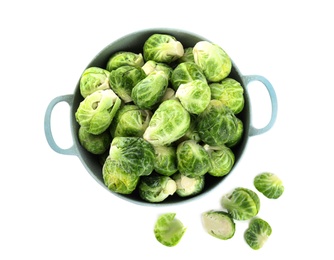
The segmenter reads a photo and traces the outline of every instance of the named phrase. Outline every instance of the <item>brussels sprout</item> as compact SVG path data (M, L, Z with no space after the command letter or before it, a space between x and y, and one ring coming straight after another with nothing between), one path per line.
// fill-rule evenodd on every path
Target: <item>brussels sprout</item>
M81 76L79 84L80 92L82 96L84 98L96 91L101 90L110 89L109 82L109 75L110 77L109 71L106 70L98 67L90 67L85 70Z
M144 64L142 68L146 75L148 75L155 71L161 71L165 73L168 79L170 81L173 70L170 66L164 63L154 62L156 61L150 60Z
M176 148L172 146L164 146L156 145L158 146L154 146L155 152L154 169L156 172L166 176L170 176L174 174L177 170Z
M134 103L139 107L143 109L152 109L154 105L158 103L161 100L165 93L168 85L168 79L165 73L161 71L154 71L156 72L151 72L148 76L136 84L132 90L131 97Z
M106 68L108 71L111 71L125 65L128 65L137 67L141 67L144 65L144 61L143 56L140 52L139 54L127 51L121 51L114 53L109 59L107 63Z
M109 155L110 159L117 161L123 170L128 174L139 176L146 176L151 174L154 168L154 161L155 157L154 150L153 146L148 142L142 138L134 137L115 137L112 141L111 146L109 151Z
M202 71L198 65L192 62L185 62L177 65L173 71L171 77L171 82L174 89L177 90L180 85L183 84L188 83L195 80L200 80L206 83L207 83L206 77L205 76Z
M244 90L240 83L234 79L230 78L225 78L219 83L212 83L209 85L211 90L211 95L212 99L216 99L221 101L232 110L234 114L238 114L239 113L243 110L244 106Z
M155 224L154 229L155 238L163 245L170 247L177 245L180 241L184 234L186 230L186 228L181 221L175 218L176 214L177 213L165 213L161 215L160 215L157 220Z
M157 109L154 113L150 121L149 125L144 134L143 137L154 145L169 145L173 142L177 140L184 135L189 128L190 124L190 117L189 113L185 110L179 101L174 99L170 100L167 100L161 103Z
M215 100L211 100L209 104L205 110L198 116L197 121L197 131L202 141L206 143L213 146L224 144L231 141L235 136L237 129L238 123L237 118L231 110L225 105L221 101Z
M110 127L110 132L113 137L142 137L148 125L152 115L152 112L149 110L141 110L137 105L126 104L118 110L116 114Z
M109 149L111 141L112 140L109 131L106 131L100 134L96 135L94 135L88 132L84 127L80 127L78 132L78 136L80 143L85 149L91 153L96 154L102 154Z
M263 247L263 246L268 239L272 232L272 229L268 222L262 219L258 218L254 218L250 221L248 229L245 231L244 236L246 242L252 249L257 250Z
M139 194L142 199L147 201L150 202L155 203L164 201L167 197L172 195L175 193L176 189L176 184L174 180L170 177L169 176L155 175L151 174L150 176L142 176L139 182L138 187Z
M254 185L258 191L268 198L275 199L279 198L283 193L284 192L284 188L282 180L276 175L272 173L266 172L265 172L258 175L254 178Z
M179 173L174 174L172 177L176 183L176 188L177 186L176 193L181 197L186 197L193 196L198 194L204 189L205 181L204 175L193 177L188 177L178 172Z
M210 164L210 160L209 156L204 147L197 143L193 140L184 141L177 146L176 154L177 156L178 168L179 172L188 177L194 177L201 176L208 172L211 166Z
M124 65L110 72L110 78L109 80L111 89L126 103L132 101L131 94L133 87L140 81L146 77L146 73L141 69L143 68L126 65Z
M226 146L224 145L214 146L204 145L204 149L208 152L210 159L211 167L208 172L211 175L217 177L221 177L227 175L231 170L234 164L235 160L235 156L232 150Z
M183 56L178 59L177 62L177 63L181 64L179 63L187 62L191 62L195 63L194 58L193 51L193 47L186 47L185 49L184 47L184 52Z
M175 97L175 93L174 89L170 88L167 88L164 95L160 101L161 104L162 102L167 100L174 99Z
M80 103L78 108L75 113L75 117L80 126L85 127L89 133L97 135L103 133L110 125L113 119L121 104L121 99L110 89L105 90L100 90L96 91L88 96Z
M151 60L158 62L166 63L168 64L174 61L183 56L184 52L183 45L172 36L167 34L152 34L145 42L143 48L143 56L146 61Z
M104 182L108 189L114 192L122 194L130 194L136 189L138 182L140 178L138 175L127 172L122 161L116 160L109 156L108 156L103 165L102 170L102 174Z
M178 98L183 106L189 113L194 114L199 114L203 112L209 104L211 99L211 93L210 88L207 83L200 80L193 80L192 82L186 83L180 85L175 94L175 97Z
M237 220L246 220L250 219L258 214L260 207L260 201L258 195L253 191L249 189L240 187L239 188L235 188L232 192L223 196L221 202L222 207L225 208L232 217Z
M235 233L235 223L231 215L226 212L222 211L211 210L202 214L202 223L204 228L206 232L216 238L223 240L227 240L233 237Z
M192 114L191 113L191 118L190 125L187 131L178 141L178 143L180 143L187 140L193 140L197 142L201 141L201 140L197 131L196 126L196 115Z
M195 62L202 70L207 79L212 82L218 82L222 80L228 76L231 70L232 66L232 62L230 58L227 54L219 45L205 41L198 41L193 48L193 53Z
M236 118L237 124L237 128L235 133L234 133L233 137L229 138L231 139L225 143L226 146L231 148L235 146L241 141L243 134L243 130L244 130L243 126L243 122L238 118Z

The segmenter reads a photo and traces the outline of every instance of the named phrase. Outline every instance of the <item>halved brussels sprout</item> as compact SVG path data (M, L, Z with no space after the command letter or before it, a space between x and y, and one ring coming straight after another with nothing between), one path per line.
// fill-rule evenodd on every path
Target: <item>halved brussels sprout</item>
M233 167L235 160L235 156L232 150L226 146L224 145L214 146L204 145L204 149L208 152L211 164L211 168L209 169L208 173L213 176L220 177L227 175L231 170Z
M89 133L97 135L102 133L107 130L111 123L113 119L121 104L121 99L110 89L105 90L100 90L96 91L89 95L80 103L78 108L75 113L75 117L80 126L84 127Z
M204 228L206 232L216 238L224 240L227 240L233 237L235 233L235 223L231 215L226 212L222 211L212 210L202 214L202 223Z
M110 74L107 70L97 67L88 67L82 74L80 80L79 86L81 95L85 98L86 97L94 92L98 90L101 90L110 89L109 82L109 78Z
M205 183L205 179L204 175L193 177L188 177L178 172L179 173L174 174L172 177L176 183L177 189L176 188L176 193L181 197L187 197L196 195L200 193L204 188Z
M244 237L246 242L252 249L257 250L263 247L263 246L268 239L272 232L272 229L268 222L262 219L258 218L255 218L250 221L249 226L246 231L245 230Z
M183 56L184 52L183 45L173 36L166 34L159 34L157 33L150 36L145 42L143 48L143 56L146 61L151 60L158 62L166 63L168 64L174 61Z
M208 81L214 82L218 82L222 80L228 76L230 72L232 67L232 63L230 58L227 54L219 45L206 41L198 41L193 48L194 59L196 64L201 68Z
M78 136L80 144L88 151L93 154L102 154L108 150L110 148L110 144L112 139L110 135L109 131L106 130L106 131L100 134L96 135L94 135L88 132L84 127L80 127L78 132Z
M206 83L207 83L206 77L205 76L199 66L193 62L185 62L178 64L174 69L171 76L171 82L174 89L177 90L180 85L183 84L188 83L195 80L200 80Z
M170 176L172 175L178 170L177 167L176 148L173 146L166 146L156 145L158 146L154 146L155 152L154 168L156 172L166 176Z
M115 53L109 58L109 59L107 63L106 68L108 71L111 71L125 65L128 65L137 67L141 67L144 65L144 61L143 56L141 53L137 53L126 51L120 51Z
M275 199L279 198L283 193L284 192L284 188L282 180L276 175L272 173L266 172L265 172L258 175L254 178L254 185L258 191L268 198Z

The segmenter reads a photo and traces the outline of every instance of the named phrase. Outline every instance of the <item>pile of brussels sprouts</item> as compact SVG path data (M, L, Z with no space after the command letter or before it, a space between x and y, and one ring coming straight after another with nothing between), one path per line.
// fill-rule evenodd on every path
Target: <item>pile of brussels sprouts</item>
M235 157L232 148L240 142L243 132L243 123L237 116L244 108L244 90L240 83L229 76L232 68L231 59L221 47L208 41L201 41L190 47L185 47L172 35L156 33L150 36L145 42L140 53L123 50L112 54L104 68L90 67L85 70L80 79L80 92L83 98L74 116L79 125L78 137L81 144L87 151L98 156L101 163L104 183L111 191L121 194L136 194L144 201L155 203L163 201L173 195L182 198L197 195L204 190L206 176L210 175L219 178L228 174L234 165Z

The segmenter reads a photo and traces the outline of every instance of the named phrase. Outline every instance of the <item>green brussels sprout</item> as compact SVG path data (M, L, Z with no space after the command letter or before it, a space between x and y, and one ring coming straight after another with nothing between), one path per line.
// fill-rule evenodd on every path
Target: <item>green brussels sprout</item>
M186 228L181 221L175 218L176 214L177 213L165 213L161 215L160 215L157 220L154 227L154 235L158 242L165 246L172 247L178 244L183 236L186 230Z
M211 166L210 163L210 159L208 154L204 147L197 143L193 140L187 140L180 143L177 147L176 153L177 159L179 172L188 177L194 177L201 176L208 172Z
M175 97L178 98L183 106L189 113L194 114L199 114L203 112L209 104L211 100L211 93L210 88L207 83L202 81L203 80L193 80L193 81L186 83L180 85L175 94Z
M251 190L246 188L238 187L233 190L232 192L227 194L222 197L221 204L223 208L225 208L232 217L237 220L246 220L250 219L258 214L260 207L260 201L258 196L255 192Z
M206 77L205 76L202 71L198 65L192 62L185 62L178 64L174 69L171 76L171 82L174 89L177 90L180 85L183 84L191 82L195 80L200 80L206 83L207 83Z
M191 114L191 118L190 125L187 131L178 141L178 143L180 143L187 140L193 140L197 142L200 142L201 140L197 131L196 126L196 115L192 114Z
M205 110L197 117L197 131L202 141L207 144L214 146L224 144L231 141L235 136L237 131L238 123L237 118L231 110L219 100L211 100L209 104Z
M80 92L82 96L84 98L96 91L101 90L110 89L109 82L109 75L110 77L109 71L106 70L98 67L89 67L82 73L79 84Z
M174 61L183 56L184 52L183 45L172 36L167 34L152 34L145 42L143 48L143 56L146 61L151 60L158 62L166 63L168 64Z
M89 133L97 135L103 133L110 125L113 119L121 104L121 99L110 89L105 90L99 90L89 95L80 103L78 108L75 113L75 117L80 126L85 127Z
M143 138L152 143L154 146L159 145L169 145L173 142L177 140L185 134L189 128L190 124L190 115L184 108L178 100L173 99L167 100L161 103L157 109L153 114L148 127L144 133Z
M181 197L187 197L196 195L200 193L204 188L205 183L205 179L204 175L193 177L188 177L178 172L179 173L174 174L172 177L176 183L176 188L177 186L176 193Z
M193 53L195 62L202 70L208 81L214 82L218 82L222 80L228 76L231 70L232 66L232 62L230 58L227 54L219 45L205 41L198 41L193 48Z
M243 134L244 129L243 126L243 122L238 118L236 118L237 123L237 127L236 131L233 136L233 137L229 138L231 139L225 143L226 146L230 148L231 148L237 145L241 141Z
M152 73L154 71L161 71L165 73L169 81L171 78L171 77L173 70L168 64L156 62L152 60L146 61L142 68L146 75L148 75Z
M131 194L136 188L140 178L137 174L129 174L124 167L123 161L116 160L109 156L108 156L103 165L102 170L102 174L104 182L108 189L114 192L122 194Z
M178 169L177 167L176 148L173 146L166 146L156 145L158 146L154 146L155 152L154 169L156 172L166 176L170 176L174 174Z
M120 108L116 114L110 127L110 132L113 137L142 137L148 125L152 115L152 112L149 110L141 110L138 106L130 104L126 104Z
M112 139L108 130L100 134L96 135L94 135L88 132L84 127L80 127L78 131L78 138L81 145L88 151L93 154L97 155L102 154L109 149Z
M141 178L138 185L138 189L140 197L144 200L150 202L155 203L164 201L166 198L174 194L176 190L176 184L174 180L170 177L168 176L158 175L150 174L152 175L140 177Z
M110 73L110 77L109 81L111 89L126 103L132 101L131 94L133 87L139 82L146 77L146 75L142 68L128 65L125 65L111 71Z
M137 67L141 67L144 65L144 61L143 56L140 52L139 54L127 51L121 51L114 53L109 59L107 63L106 68L108 71L111 71L125 65L128 65Z
M160 101L159 103L163 103L162 102L167 100L174 99L175 97L175 93L174 89L171 88L167 88L164 95Z
M202 223L205 231L209 234L216 238L223 240L227 240L233 237L235 233L235 223L231 215L226 212L222 211L212 210L202 214Z
M138 137L115 137L112 141L111 146L109 151L109 155L110 159L117 161L123 170L128 174L139 176L146 176L151 174L154 168L155 155L153 146L148 142L142 138Z
M186 47L185 49L184 47L184 52L183 56L178 59L177 62L177 63L181 64L179 63L187 62L191 62L195 63L194 58L193 51L193 47Z
M283 193L284 192L284 188L282 180L276 175L272 173L267 172L263 172L255 177L254 180L254 184L255 188L265 196L268 198L275 199L279 198Z
M139 107L143 109L152 109L154 105L160 102L165 93L168 85L168 79L163 71L154 71L156 72L151 72L148 76L136 84L132 90L131 97L134 103Z
M230 78L225 78L219 83L212 83L209 85L211 90L211 95L212 99L216 99L221 101L232 110L234 114L238 114L239 113L243 110L244 106L244 90L240 83L234 79Z
M211 166L211 167L208 172L211 175L217 177L221 177L227 175L231 170L234 164L235 160L235 156L232 150L226 146L224 145L214 146L204 145L204 149L208 152L210 160Z
M253 218L250 222L248 227L244 234L244 238L246 242L252 249L257 250L263 247L264 243L265 244L272 232L272 229L269 223L262 219L258 218Z

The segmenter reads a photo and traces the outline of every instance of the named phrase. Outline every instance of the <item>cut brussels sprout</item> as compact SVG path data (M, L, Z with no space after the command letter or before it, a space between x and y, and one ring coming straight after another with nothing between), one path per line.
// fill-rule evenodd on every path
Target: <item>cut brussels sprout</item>
M105 90L100 90L96 91L89 95L80 103L78 108L75 113L75 117L80 126L84 127L89 133L97 135L102 133L107 130L111 123L113 119L121 104L121 99L110 89Z
M169 145L173 142L177 140L185 134L189 128L190 124L190 117L189 113L185 110L181 103L177 100L171 99L173 100L167 100L161 103L157 109L154 113L151 119L148 127L145 132L143 136L147 141L151 142L154 146L159 145Z
M125 65L128 65L137 67L141 67L144 65L144 61L143 56L140 52L139 54L131 52L125 51L119 51L111 56L108 61L106 67L107 71L111 71Z
M109 78L110 74L107 70L97 67L90 67L85 70L81 76L79 86L81 95L85 98L86 97L94 92L98 90L101 90L110 89L109 82Z
M244 236L246 242L252 249L257 250L263 247L264 243L265 244L272 232L272 229L268 222L262 219L258 218L254 218L250 221L248 229L245 231Z
M195 80L200 80L204 82L204 83L208 83L207 82L206 78L202 71L198 65L192 62L185 62L177 65L174 69L171 75L171 82L174 89L177 90L180 85L183 84L188 83Z
M266 172L265 172L258 175L254 178L254 185L258 191L268 198L275 199L279 198L283 193L284 192L284 188L282 180L276 175L272 173Z
M112 139L108 130L100 134L96 135L94 135L88 132L84 127L80 127L78 133L78 137L81 145L88 151L93 154L102 154L107 151L110 147L110 144Z
M171 178L167 176L157 175L152 174L150 175L141 177L138 187L139 194L142 199L149 202L156 203L164 201L166 198L174 194L176 190L176 185L175 181Z
M218 238L223 240L227 240L233 237L235 233L235 223L231 215L226 212L222 211L211 210L202 214L202 223L204 228L206 232L216 238Z
M156 172L166 176L170 176L174 174L178 169L177 167L176 148L173 146L164 146L156 145L158 146L154 146L155 152L154 168Z
M176 188L177 186L176 193L181 197L186 197L193 196L198 194L204 189L205 179L204 175L195 177L188 177L178 172L179 173L174 174L172 177L176 183Z
M223 208L225 208L232 217L237 220L247 220L257 215L260 209L260 201L258 196L255 192L251 190L246 188L238 187L233 190L232 192L227 194L222 197L221 204Z
M219 100L227 106L232 110L234 114L238 114L239 113L243 110L244 106L244 90L240 83L234 79L230 78L226 78L221 81L222 82L216 83L212 83L208 86L210 86L212 99L216 99Z
M174 61L183 56L184 52L183 45L174 37L170 35L166 34L152 34L145 42L143 48L143 56L146 61L151 60L158 62L166 63L168 64Z
M225 145L215 146L204 145L204 149L208 152L210 160L211 166L211 167L208 172L211 175L217 177L221 177L227 175L231 170L233 166L235 161L235 157L233 151Z
M157 220L154 227L154 233L157 240L158 241L163 245L170 247L172 247L178 244L183 236L186 230L186 228L181 221L175 218L176 214L177 213L165 213L161 215L160 215Z
M214 82L218 82L222 80L228 76L232 68L232 64L231 60L227 54L219 45L205 41L199 41L193 48L193 53L195 62L202 70L208 81Z

